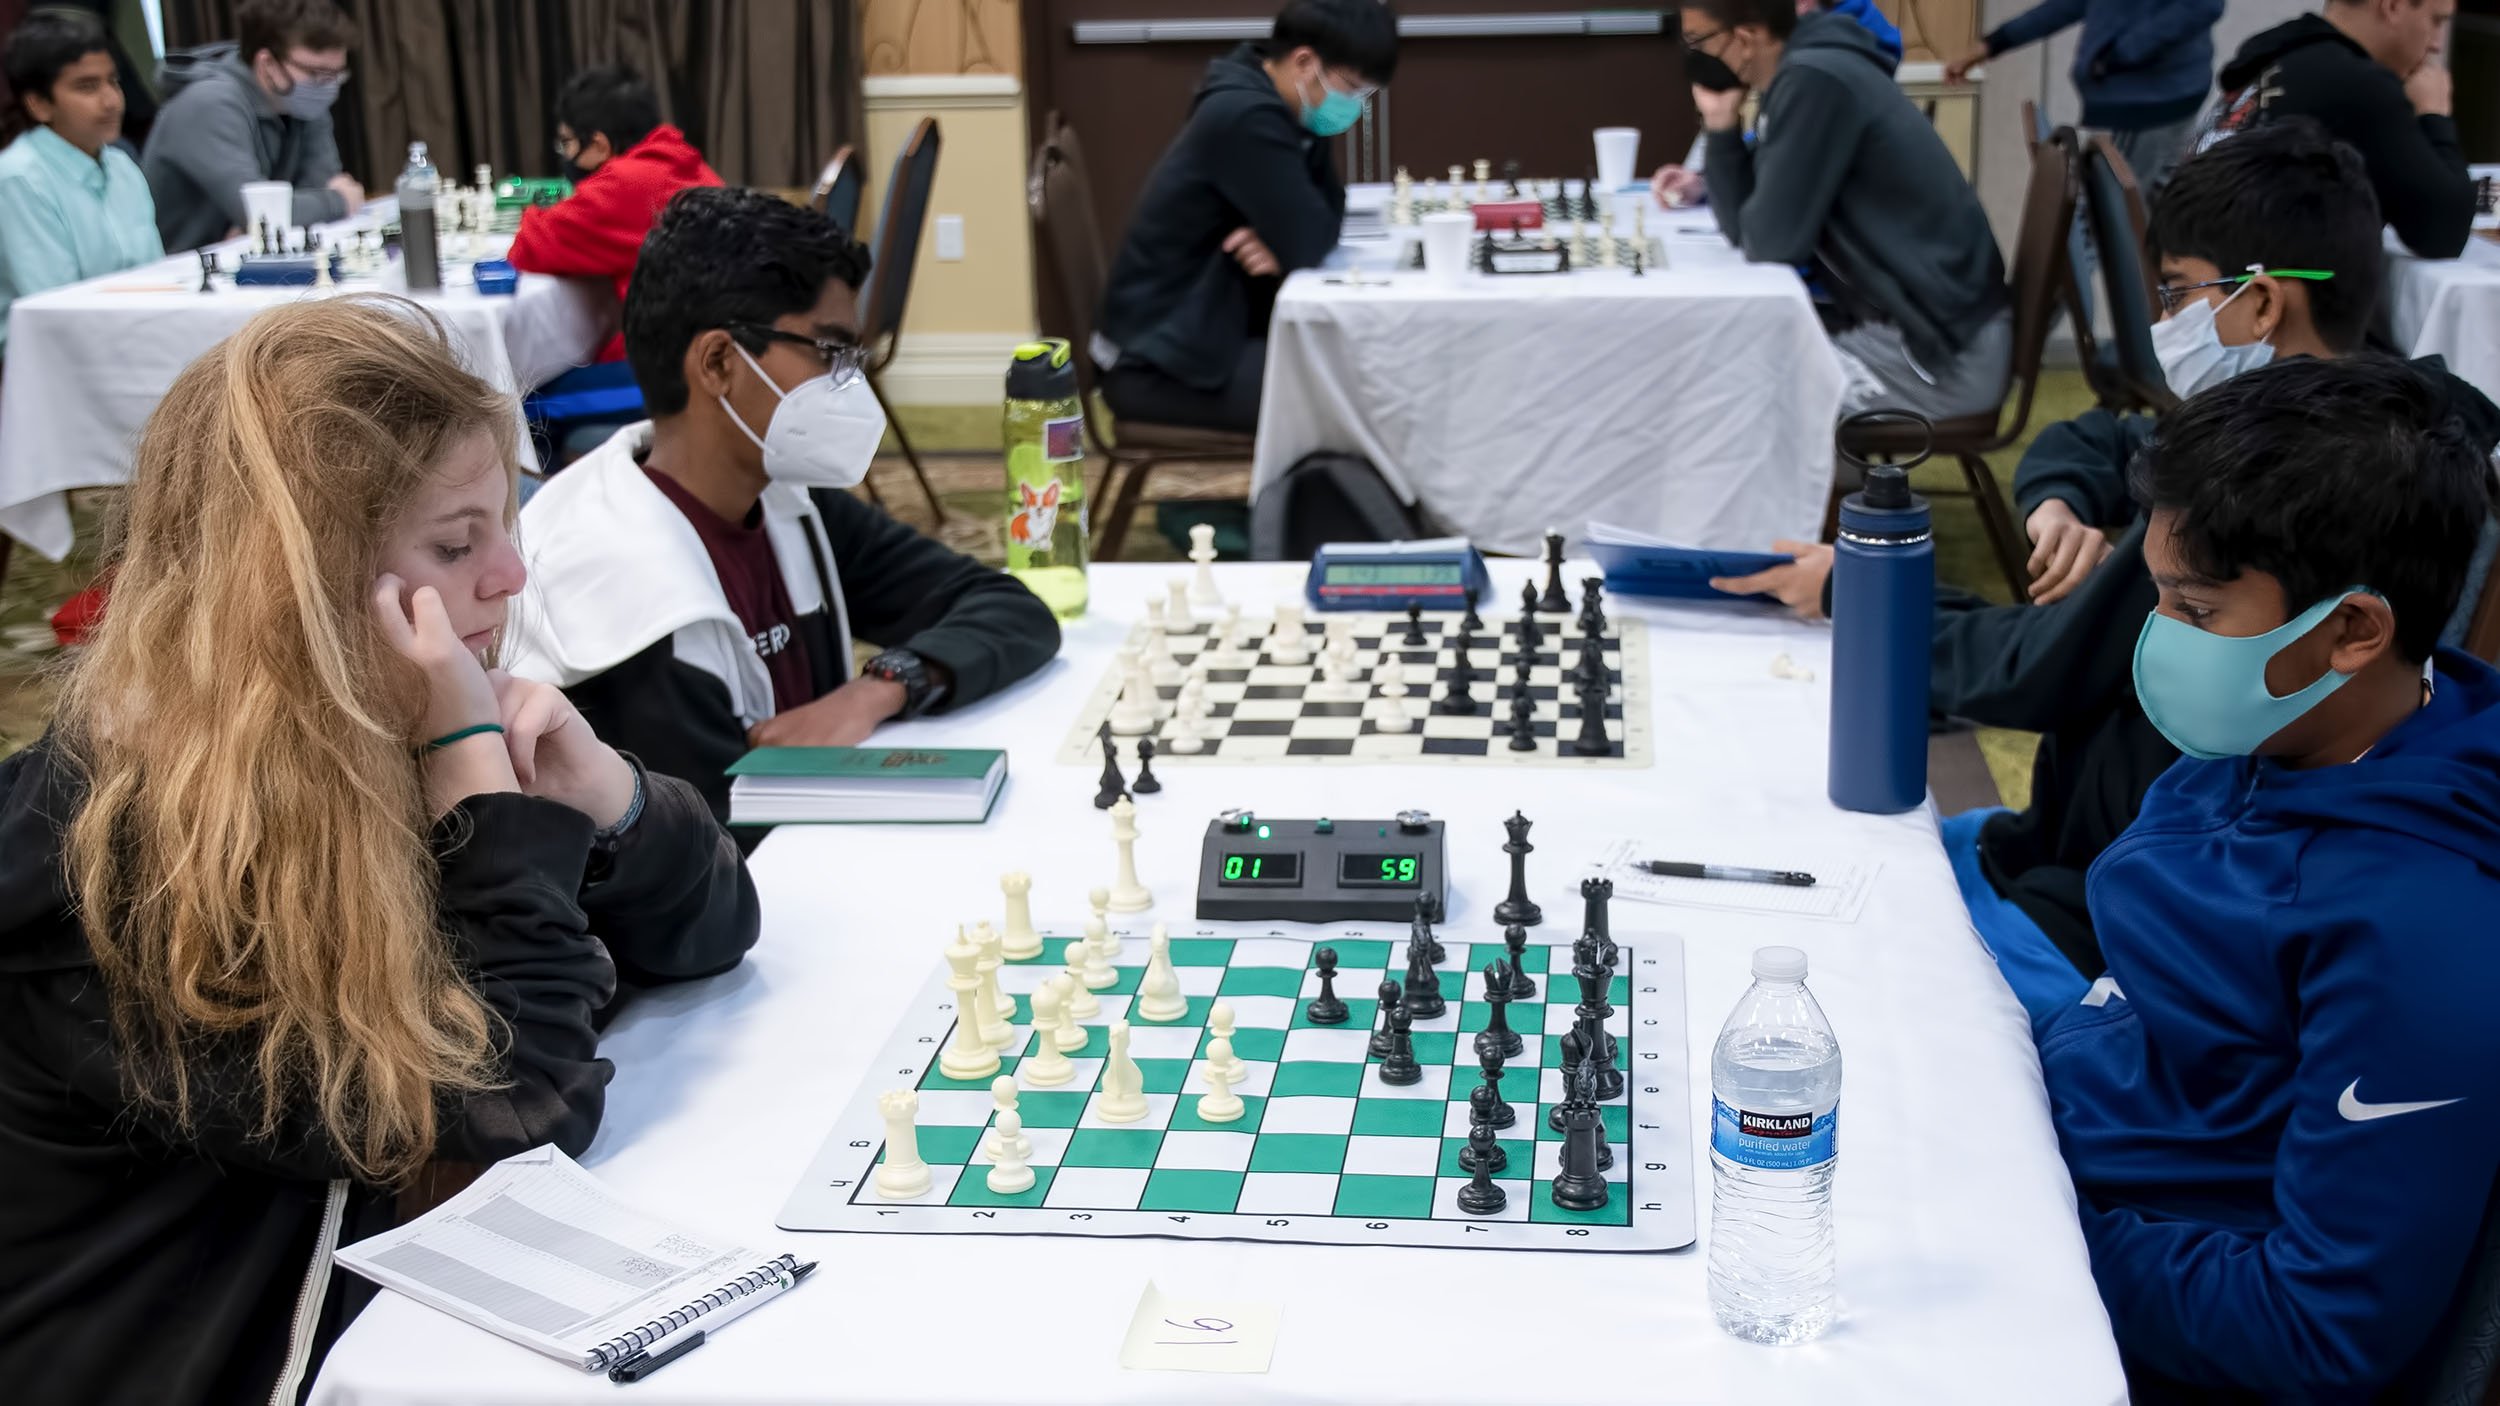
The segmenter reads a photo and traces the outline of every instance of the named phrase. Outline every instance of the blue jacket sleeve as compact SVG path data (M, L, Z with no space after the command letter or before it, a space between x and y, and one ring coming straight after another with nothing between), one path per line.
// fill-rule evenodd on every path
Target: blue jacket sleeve
M2087 0L2044 0L2044 2L2004 23L1984 36L1988 52L1993 56L2043 40L2081 21L2087 8Z
M2042 430L2017 463L2013 492L2018 522L2025 522L2042 503L2052 498L2064 500L2086 524L2104 528L2122 527L2135 520L2136 509L2128 483L2129 468L2136 452L2149 440L2155 423L2149 415L2118 415L2096 408Z
M2162 0L2162 3L2139 6L2131 21L2112 41L2104 57L2110 66L2122 70L2135 68L2209 30L2224 14L2224 0Z
M2299 1059L2292 1105L2274 1160L2276 1225L2261 1234L2086 1202L2081 1215L2094 1271L2121 1346L2156 1371L2190 1384L2233 1385L2276 1395L2360 1397L2392 1378L2419 1349L2456 1289L2500 1161L2500 1033L2489 1019L2487 982L2459 979L2458 964L2474 915L2500 905L2500 886L2467 859L2414 842L2374 836L2313 841L2293 899L2276 910L2266 941L2296 967Z

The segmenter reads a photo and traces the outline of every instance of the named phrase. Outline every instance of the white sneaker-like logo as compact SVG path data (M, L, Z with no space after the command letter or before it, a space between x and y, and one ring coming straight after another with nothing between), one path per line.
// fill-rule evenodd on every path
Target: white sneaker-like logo
M2462 1100L2448 1099L2430 1101L2366 1104L2357 1097L2358 1080L2354 1080L2340 1095L2337 1106L2339 1114L2347 1121L2360 1122L2386 1118L2446 1106Z

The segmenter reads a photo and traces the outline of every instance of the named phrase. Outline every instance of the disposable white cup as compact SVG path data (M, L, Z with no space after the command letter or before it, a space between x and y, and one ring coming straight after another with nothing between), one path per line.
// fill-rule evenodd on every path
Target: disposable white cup
M1450 284L1462 283L1469 272L1469 256L1475 233L1475 217L1468 211L1442 211L1424 215L1420 220L1426 272L1437 281Z
M1593 134L1597 172L1601 188L1611 190L1620 188L1634 180L1640 135L1639 129L1628 127L1597 128Z
M244 233L247 239L256 239L259 227L265 221L274 241L292 224L293 189L290 183L283 181L257 181L244 183L240 189L247 221Z

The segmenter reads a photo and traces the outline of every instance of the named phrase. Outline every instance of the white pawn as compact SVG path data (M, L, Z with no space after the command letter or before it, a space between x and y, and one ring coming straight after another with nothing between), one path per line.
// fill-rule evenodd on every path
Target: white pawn
M1237 1065L1229 1041L1218 1037L1210 1043L1205 1075L1210 1091L1199 1098L1195 1113L1202 1122L1227 1123L1241 1119L1245 1112L1244 1100L1231 1092L1231 1084L1236 1081L1230 1069Z
M1191 633L1197 625L1191 605L1189 584L1185 578L1175 576L1167 584L1166 606L1167 628L1174 633Z
M1211 627L1214 645L1207 653L1211 654L1220 653L1228 664L1238 657L1237 641L1240 631L1241 607L1237 604L1226 604L1220 628ZM1202 654L1201 659L1206 658L1208 654Z
M1092 917L1086 929L1089 943L1099 950L1103 964L1115 967L1121 955L1121 940L1109 931L1107 919L1109 910L1110 890L1104 887L1096 887L1088 891L1088 901ZM1096 985L1093 989L1100 990L1102 986Z
M1020 1115L1012 1110L998 1114L999 1156L985 1178L987 1189L994 1194L1010 1195L1030 1190L1037 1178L1029 1163L1030 1143L1023 1133Z
M1087 983L1086 966L1087 945L1082 939L1070 943L1065 950L1065 968L1063 977L1068 984L1064 1009L1072 1017L1079 1020L1094 1019L1102 1013L1100 1003Z
M1229 1003L1218 1001L1210 1008L1208 1028L1211 1039L1208 1051L1209 1067L1222 1067L1228 1084L1238 1084L1246 1075L1246 1066L1235 1056L1231 1042L1235 1031L1235 1014Z
M1085 937L1076 945L1082 948L1083 982L1089 992L1104 990L1117 983L1117 974L1112 964L1117 952L1116 940L1110 938L1103 917L1098 912L1086 922ZM1095 894L1105 894L1104 890L1096 889Z
M1153 895L1138 879L1135 862L1134 847L1138 834L1135 805L1125 794L1110 810L1113 826L1113 837L1118 850L1118 868L1115 882L1109 893L1109 908L1123 913L1144 912L1153 906Z
M1149 962L1141 981L1134 1009L1140 1019L1160 1023L1169 1023L1183 1018L1187 1012L1187 1000L1181 993L1178 978L1170 959L1168 932L1164 924L1157 923L1152 930Z
M1092 1104L1094 1114L1104 1122L1118 1124L1136 1122L1145 1116L1149 1106L1144 1096L1142 1071L1130 1055L1130 1025L1122 1019L1109 1027L1109 1050L1102 1079L1102 1093Z
M1289 666L1309 663L1310 655L1301 606L1289 603L1277 605L1267 653L1275 663Z
M1084 990L1063 975L1052 977L1043 988L1052 994L1061 1017L1056 1033L1057 1047L1064 1052L1072 1052L1082 1048L1088 1039L1075 1014L1073 992ZM1094 1013L1099 1015L1099 1003L1090 992L1085 992L1086 1002L1095 1008Z
M1185 675L1185 670L1171 650L1165 626L1161 618L1160 602L1149 602L1150 606L1156 608L1156 617L1150 626L1143 655L1143 663L1152 682L1157 685L1178 684ZM1158 714L1162 711L1158 694L1149 693L1148 697L1156 702Z
M1325 700L1334 700L1346 698L1353 691L1347 681L1345 665L1337 643L1332 640L1324 649L1319 660L1322 678L1308 690L1312 697Z
M1375 727L1382 733L1403 733L1411 730L1412 722L1403 701L1408 692L1404 679L1404 666L1400 659L1393 655L1384 659L1374 672L1382 705Z
M1114 734L1125 736L1142 735L1152 730L1156 718L1155 693L1140 652L1133 648L1121 648L1116 655L1121 690L1109 714L1108 722Z
M879 1096L878 1107L885 1124L885 1153L871 1180L878 1195L888 1199L905 1199L926 1194L931 1188L930 1169L918 1152L916 1122L919 1100L915 1090L891 1090Z
M1185 698L1167 733L1163 751L1177 755L1195 755L1205 750L1201 729L1201 712L1191 707Z
M1029 873L1018 871L1002 875L999 885L1006 899L1002 953L1005 958L1020 961L1040 956L1043 949L1042 940L1032 923L1029 899L1033 881Z
M980 1161L997 1161L1001 1143L1001 1126L997 1120L1017 1113L1019 1101L1019 1087L1014 1076L1003 1074L993 1080L991 1087L994 1103L993 1127L984 1135L976 1154ZM1017 1142L1022 1144L1021 1155L1029 1159L1032 1154L1029 1139L1022 1136L1019 1118Z
M1057 994L1046 986L1032 994L1033 1053L1025 1057L1017 1068L1024 1082L1040 1087L1054 1087L1068 1082L1074 1076L1074 1065L1059 1047L1056 1036L1061 1022Z

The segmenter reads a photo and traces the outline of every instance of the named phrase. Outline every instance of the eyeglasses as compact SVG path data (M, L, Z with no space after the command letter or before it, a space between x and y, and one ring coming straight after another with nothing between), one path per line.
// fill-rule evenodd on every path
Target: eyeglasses
M560 138L552 143L552 152L561 159L570 159L578 153L581 144L578 139Z
M1690 51L1700 52L1700 45L1708 40L1726 35L1730 31L1723 28L1698 35L1683 33L1679 34L1679 38L1684 48Z
M732 324L736 329L764 339L809 348L825 368L825 373L839 384L846 384L863 372L868 349L854 341L839 341L812 337L754 323Z
M2190 295L2207 289L2245 285L2259 275L2315 282L2331 280L2335 276L2332 271L2292 269L2272 269L2252 265L2247 273L2189 285L2161 285L2155 291L2166 316L2175 315L2188 300Z
M304 81L320 84L342 84L351 76L352 70L348 68L324 69L298 65L290 59L282 59L281 63L290 73Z

